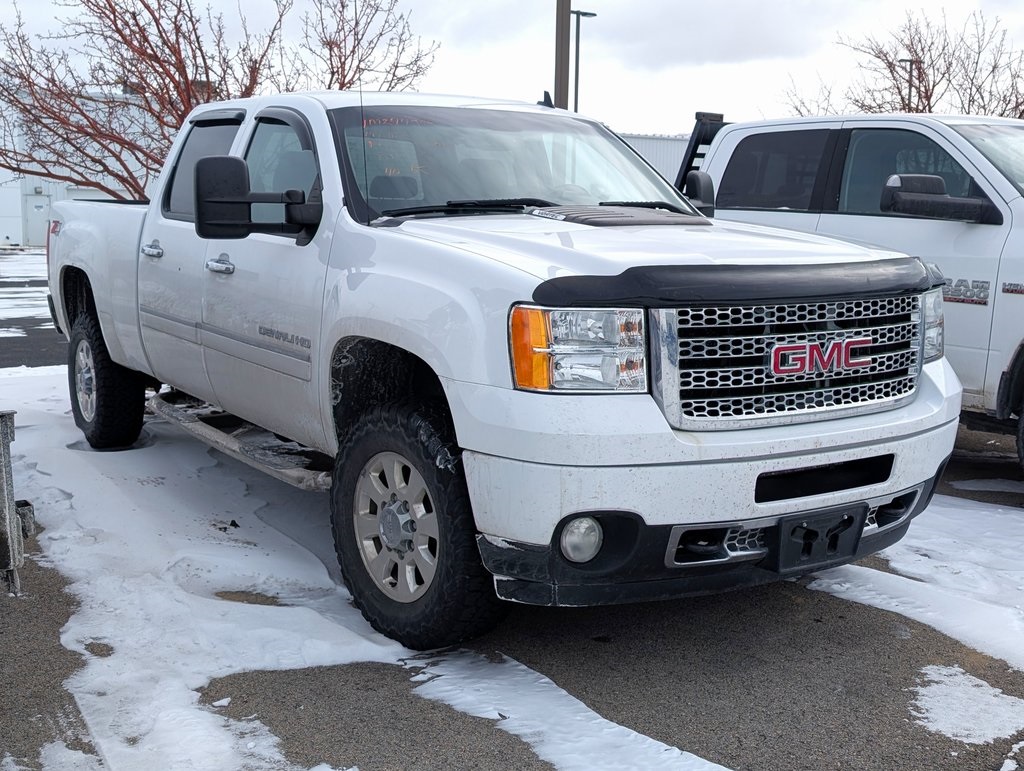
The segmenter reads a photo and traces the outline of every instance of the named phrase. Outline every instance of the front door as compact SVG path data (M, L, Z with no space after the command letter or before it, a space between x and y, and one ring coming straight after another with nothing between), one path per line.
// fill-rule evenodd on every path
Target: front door
M885 246L937 264L946 276L945 305L945 354L964 386L966 403L983 397L1000 253L1009 233L1010 213L1004 202L965 158L939 135L932 136L894 124L890 127L853 128L850 132L836 210L821 213L817 230L819 234ZM948 195L963 197L987 196L999 207L1004 219L1001 225L972 223L892 214L880 211L881 192L887 177L897 173L931 174L943 177Z
M202 336L206 368L218 403L230 412L309 446L323 446L324 438L313 354L318 348L330 236L320 227L311 241L293 234L253 234L241 240L209 240L202 272ZM299 114L273 107L259 114L245 152L252 192L280 192L300 188L307 196L320 194L320 169L311 133ZM284 222L283 204L252 204L252 221ZM296 414L315 417L310 420L295 420Z

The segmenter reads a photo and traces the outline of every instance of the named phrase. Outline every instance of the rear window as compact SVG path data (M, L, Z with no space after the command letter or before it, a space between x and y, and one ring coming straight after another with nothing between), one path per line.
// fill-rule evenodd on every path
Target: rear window
M829 132L826 128L812 130L771 132L749 136L740 141L725 170L716 198L716 206L720 208L779 209L808 211Z
M203 157L228 154L239 127L237 122L219 122L217 123L198 123L192 126L177 159L163 209L165 215L173 219L194 220L194 171L197 160Z

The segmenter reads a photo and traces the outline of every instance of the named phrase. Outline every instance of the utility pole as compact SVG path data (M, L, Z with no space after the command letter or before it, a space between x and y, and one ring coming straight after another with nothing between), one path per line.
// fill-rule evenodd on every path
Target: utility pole
M914 65L921 65L921 60L909 58L897 60L898 63L906 65L907 69L907 112L915 112L913 105L913 77Z
M557 108L568 109L568 100L570 59L569 53L570 41L571 0L557 0L556 9L555 83L554 94L554 103Z

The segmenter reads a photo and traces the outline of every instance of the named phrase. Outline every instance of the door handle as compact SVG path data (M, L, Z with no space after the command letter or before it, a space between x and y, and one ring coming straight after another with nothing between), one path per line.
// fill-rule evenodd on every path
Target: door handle
M146 256L156 258L162 257L164 253L162 248L156 239L149 244L143 245L141 248L141 253Z
M206 269L216 273L227 274L232 274L236 267L225 257L227 256L223 254L221 258L207 260L206 265Z

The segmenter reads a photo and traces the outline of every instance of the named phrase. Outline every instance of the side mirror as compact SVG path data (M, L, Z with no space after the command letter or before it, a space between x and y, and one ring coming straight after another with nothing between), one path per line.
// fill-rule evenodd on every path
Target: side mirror
M705 171L693 170L686 175L684 194L693 206L705 216L710 218L714 217L714 208L715 197L714 184L710 176Z
M881 211L929 218L964 221L983 224L1002 224L1002 216L998 209L987 197L952 197L947 195L944 178L936 175L894 174L887 179L882 191L880 206Z
M306 203L304 191L288 190L281 193L255 193L251 191L248 167L244 159L236 156L208 156L197 160L195 168L195 229L198 237L213 239L242 239L253 233L299 235L298 243L308 243L322 215L322 203ZM287 221L266 223L252 221L251 205L257 203L284 204Z
M247 164L242 158L230 156L211 156L198 159L195 168L195 227L197 235L202 238L219 239L235 239L247 237L252 231L250 201L250 183Z

